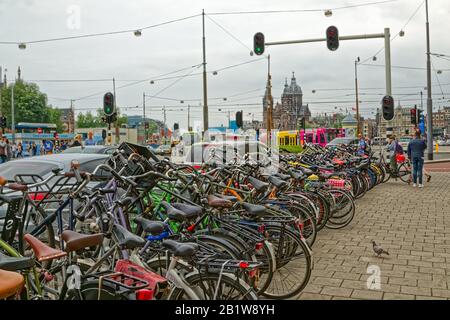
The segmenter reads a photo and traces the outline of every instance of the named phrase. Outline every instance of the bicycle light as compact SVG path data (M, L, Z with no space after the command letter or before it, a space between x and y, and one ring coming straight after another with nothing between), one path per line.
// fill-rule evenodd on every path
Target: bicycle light
M136 294L136 300L152 300L153 298L153 290L147 289L140 289L135 292Z

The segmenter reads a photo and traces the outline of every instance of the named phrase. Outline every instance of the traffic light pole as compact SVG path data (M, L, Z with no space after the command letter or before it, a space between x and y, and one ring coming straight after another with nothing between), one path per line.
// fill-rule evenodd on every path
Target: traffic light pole
M273 99L271 91L271 84L270 63L270 55L268 55L268 76L267 85L268 101L269 103L267 113L267 145L270 149L271 147L271 132L273 124L272 112L273 110Z
M116 144L119 144L120 138L119 121L118 112L116 104L116 95L115 84L115 80L113 77L113 92L114 96L113 100L114 106L114 112L116 112L115 131L115 140Z
M380 38L384 38L385 42L385 65L386 87L386 95L392 95L391 74L391 63L390 40L390 29L385 27L384 33L372 34L355 35L345 36L339 36L339 41L352 40L369 39ZM313 38L311 39L292 40L286 41L270 42L266 42L264 46L270 46L292 44L306 43L317 42L324 42L328 39L324 38Z
M207 83L206 62L206 51L205 30L205 14L203 9L202 12L202 30L203 38L202 36L203 54L203 127L204 133L208 130L209 126L208 110L207 93Z

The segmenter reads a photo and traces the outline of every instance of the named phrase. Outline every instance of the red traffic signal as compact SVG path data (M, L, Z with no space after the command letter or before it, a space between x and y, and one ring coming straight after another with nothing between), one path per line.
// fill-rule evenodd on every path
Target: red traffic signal
M329 26L326 30L326 38L327 46L329 50L334 51L338 49L339 45L339 33L337 27L333 26Z
M417 115L416 108L412 108L410 111L411 124L417 124Z
M238 128L241 128L243 125L243 118L242 111L238 111L237 113L236 111L236 124Z

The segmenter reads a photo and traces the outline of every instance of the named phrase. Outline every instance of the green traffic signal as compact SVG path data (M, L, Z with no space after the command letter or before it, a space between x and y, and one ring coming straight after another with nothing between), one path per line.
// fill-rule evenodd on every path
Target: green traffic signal
M254 51L256 55L260 55L264 53L265 45L265 41L264 34L260 32L259 32L254 35Z

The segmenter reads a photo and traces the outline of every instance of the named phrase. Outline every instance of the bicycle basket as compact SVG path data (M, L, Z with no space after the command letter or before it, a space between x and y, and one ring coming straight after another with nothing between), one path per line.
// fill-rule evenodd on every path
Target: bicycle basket
M327 179L327 182L328 186L333 187L331 188L344 189L345 187L345 180L343 179Z

